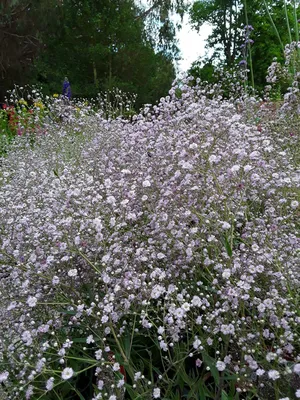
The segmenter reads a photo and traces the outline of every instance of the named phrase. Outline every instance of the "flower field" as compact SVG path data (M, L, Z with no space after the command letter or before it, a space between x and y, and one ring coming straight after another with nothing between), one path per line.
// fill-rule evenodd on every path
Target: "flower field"
M0 382L7 399L141 400L156 399L283 400L300 398L300 221L299 117L288 95L280 105L246 96L236 101L223 98L186 78L154 107L147 107L130 121L122 118L108 119L101 112L81 103L70 117L61 121L49 120L45 126L46 134L36 136L34 146L29 146L27 135L18 136L2 161L0 172L0 283L1 301Z

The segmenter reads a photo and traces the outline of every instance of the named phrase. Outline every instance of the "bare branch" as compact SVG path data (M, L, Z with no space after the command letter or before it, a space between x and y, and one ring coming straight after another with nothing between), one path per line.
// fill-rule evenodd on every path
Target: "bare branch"
M152 6L148 9L143 12L136 17L136 19L143 19L147 18L148 15L158 7L161 5L161 1L159 0L155 2L154 2Z
M5 35L16 37L18 38L25 39L29 40L32 44L36 45L31 39L35 40L36 41L40 41L37 38L31 35L21 35L14 33L6 31L2 29L0 29L0 33L1 32Z
M19 11L18 9L10 14L13 16L14 16L22 13L28 9L31 5L31 3L30 1L27 5L20 10Z

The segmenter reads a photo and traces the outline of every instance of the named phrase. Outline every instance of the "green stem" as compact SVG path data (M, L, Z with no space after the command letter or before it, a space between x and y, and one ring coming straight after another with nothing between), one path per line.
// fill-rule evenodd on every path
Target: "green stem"
M266 0L263 0L268 16L273 27L276 33L280 44L284 55L284 46L279 33L273 19L271 14L270 13L268 6L266 2Z
M114 337L115 341L122 356L125 363L129 365L129 361L124 351L116 334L112 324L110 324L111 331Z
M101 271L97 269L95 265L80 251L77 252L86 260L86 262L99 274L101 274Z
M251 47L251 43L248 42L247 45L249 52L249 61L250 69L251 79L251 83L253 90L255 87L254 76L253 67L252 58ZM247 27L249 26L248 16L247 9L247 1L245 0L244 1L245 19Z
M285 14L286 22L289 36L289 40L291 44L292 42L292 38L290 26L289 21L288 13L287 9L286 0L284 0L284 6Z
M295 28L296 42L299 43L299 30L298 21L296 5L296 0L294 0L293 3L294 19ZM298 48L298 55L300 58L300 48Z
M252 59L251 43L250 45L250 43L248 44L249 48L249 60L251 76L251 82L253 89L255 88L254 75Z
M69 359L76 360L82 362L92 364L93 366L97 366L98 363L93 359L92 358L88 359L87 357L87 359L79 357L67 356L64 358Z
M290 26L288 12L286 2L286 0L284 0L284 7L286 22L289 36L289 40L290 44L291 44L293 40L292 39L291 29ZM295 65L296 61L295 58L295 54L293 54L293 62L292 71L294 76L295 74L296 67Z
M58 302L37 302L38 305L70 305L70 303L68 302L60 302L62 303Z

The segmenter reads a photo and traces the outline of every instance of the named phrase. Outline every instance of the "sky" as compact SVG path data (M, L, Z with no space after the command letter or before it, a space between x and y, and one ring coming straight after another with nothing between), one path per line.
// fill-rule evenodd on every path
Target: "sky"
M181 30L177 33L178 43L179 48L181 52L182 60L178 62L178 67L180 71L185 71L191 66L192 62L196 60L201 56L205 56L205 47L207 38L211 32L211 28L209 24L204 24L201 28L199 32L193 29L189 23L187 14L186 16L185 14Z
M178 62L178 72L183 72L188 70L192 63L192 62L197 60L201 56L205 56L205 47L207 38L211 32L211 28L209 24L205 24L201 27L200 32L198 32L192 28L189 22L189 16L185 15L183 20L181 23L179 15L175 15L171 18L176 22L180 22L182 26L181 30L177 34L178 44L181 54L182 60ZM146 8L149 6L147 0L134 0L139 4ZM192 4L195 0L190 0L189 3Z

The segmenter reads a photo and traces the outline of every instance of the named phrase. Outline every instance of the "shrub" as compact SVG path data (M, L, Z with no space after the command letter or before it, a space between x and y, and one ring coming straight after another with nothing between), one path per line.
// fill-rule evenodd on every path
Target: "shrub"
M1 173L0 215L1 307L1 381L10 399L172 399L265 399L294 398L299 386L300 351L299 346L299 175L292 150L294 137L274 131L282 123L279 116L276 125L262 119L259 127L249 113L238 113L234 104L219 97L210 99L200 86L191 87L187 79L180 82L180 98L175 84L158 105L134 117L133 124L121 119L105 121L100 112L80 117L74 125L49 126L48 135L38 139L34 151L22 146L22 137L4 160ZM254 99L246 104L258 108Z

